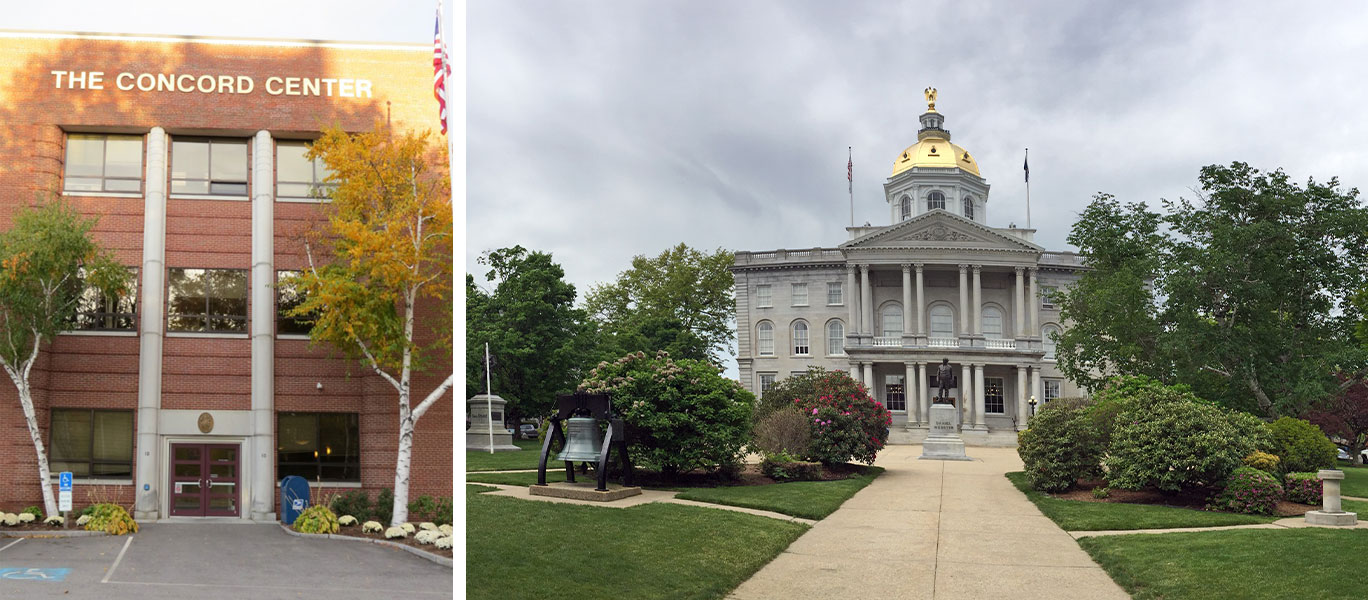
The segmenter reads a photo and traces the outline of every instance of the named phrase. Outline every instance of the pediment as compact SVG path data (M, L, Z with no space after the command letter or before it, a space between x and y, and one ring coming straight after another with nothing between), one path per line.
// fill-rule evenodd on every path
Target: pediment
M1041 252L1044 248L1011 235L1000 233L993 229L945 211L937 210L870 233L842 244L841 248L856 249L897 248L929 248Z

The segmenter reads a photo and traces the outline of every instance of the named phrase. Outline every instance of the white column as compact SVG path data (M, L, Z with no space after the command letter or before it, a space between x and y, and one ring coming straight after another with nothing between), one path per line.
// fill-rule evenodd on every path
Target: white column
M925 321L924 314L925 307L923 290L924 286L923 269L923 264L915 263L916 277L916 332L919 337L925 334Z
M907 409L907 426L910 427L916 424L920 419L920 392L916 385L917 380L916 375L916 363L908 362L903 365L905 365L904 387L905 401Z
M274 503L275 490L274 481L274 370L275 278L274 263L273 192L273 141L268 131L257 131L253 144L251 254L250 332L251 336L251 401L253 436L248 461L251 465L250 506L251 519L259 521L275 520Z
M911 305L912 292L911 283L910 264L901 264L902 278L903 330L904 334L909 334L913 332L911 325L911 321L913 317Z
M850 363L850 375L852 379L858 383L863 383L862 378L862 362L855 361Z
M875 386L873 368L873 362L863 363L864 380L865 385L871 397L875 392Z
M981 294L981 265L972 265L972 298L974 335L978 336L982 336L982 328L981 309L982 305Z
M973 364L974 378L974 428L982 430L986 429L985 422L985 406L986 400L984 378L984 365L980 364Z
M859 315L859 305L860 299L859 290L857 286L856 269L854 265L846 265L847 279L847 283L843 301L846 302L848 309L848 318L847 322L846 335L853 335L858 333Z
M1037 267L1032 267L1028 270L1030 275L1029 282L1029 302L1027 306L1029 313L1030 336L1040 336L1038 285L1037 287L1038 271Z
M967 363L962 363L959 384L958 404L960 409L961 421L961 428L968 427L971 423L971 408L973 401L973 392L971 384L971 366Z
M960 322L959 335L967 335L970 331L968 316L969 316L968 282L967 275L968 264L959 264L959 302Z
M1027 368L1023 365L1016 365L1017 381L1016 387L1017 407L1017 431L1026 429L1029 416L1028 392L1027 387Z
M160 455L158 429L162 377L164 309L166 208L166 184L168 173L166 132L160 127L153 127L147 137L147 159L143 251L140 272L142 279L141 285L137 433L135 464L136 468L134 518L141 520L152 520L158 518L160 511L159 489L162 482L158 469Z
M1024 337L1026 333L1025 308L1023 300L1024 290L1024 267L1015 267L1014 272L1014 279L1015 285L1013 297L1015 329L1016 329L1016 337Z
M1031 392L1037 401L1037 411L1044 401L1042 383L1040 373L1040 367L1037 365L1032 367L1031 372L1032 381L1031 386Z
M872 320L872 299L871 286L869 278L869 264L859 264L861 274L861 334L872 336L874 330L871 324Z
M923 363L919 362L915 364L916 370L916 379L914 380L918 388L919 406L919 424L929 423L929 417L930 399L931 393L929 389L928 381L927 366Z

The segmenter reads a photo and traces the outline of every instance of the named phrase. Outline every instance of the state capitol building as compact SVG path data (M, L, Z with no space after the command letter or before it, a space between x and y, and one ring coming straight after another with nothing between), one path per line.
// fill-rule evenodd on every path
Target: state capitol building
M848 240L835 247L737 252L734 266L739 370L742 383L758 396L776 381L815 366L848 372L893 413L890 443L918 443L925 437L937 366L947 358L959 380L951 394L960 410L962 435L970 444L1013 444L1031 414L1029 402L1082 394L1057 370L1051 333L1060 331L1060 314L1051 301L1055 292L1075 280L1084 268L1076 253L1048 251L1033 241L1035 229L991 226L988 211L990 186L970 151L951 142L944 115L936 111L934 90L928 90L928 110L921 115L917 141L896 156L884 187L890 224L847 228Z

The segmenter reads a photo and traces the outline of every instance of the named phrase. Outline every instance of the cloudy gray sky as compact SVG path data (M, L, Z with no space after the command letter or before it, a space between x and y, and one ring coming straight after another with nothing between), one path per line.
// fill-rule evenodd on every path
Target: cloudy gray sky
M1076 215L1099 190L1157 206L1161 198L1191 197L1200 166L1241 160L1263 169L1283 168L1296 180L1338 178L1347 187L1368 185L1368 126L1363 107L1368 94L1368 12L1361 3L1095 2L586 2L476 1L467 12L467 269L481 279L480 252L516 244L552 253L582 294L593 283L610 281L638 254L656 255L675 242L708 249L762 250L839 244L851 217L845 177L847 146L853 146L855 220L888 224L882 186L898 153L915 141L924 87L935 86L954 141L974 153L992 189L987 207L990 225L1026 224L1023 148L1030 147L1032 224L1046 248L1062 249Z

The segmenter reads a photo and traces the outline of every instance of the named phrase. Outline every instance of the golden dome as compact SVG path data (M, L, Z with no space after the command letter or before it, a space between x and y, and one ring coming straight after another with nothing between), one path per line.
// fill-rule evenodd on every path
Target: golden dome
M904 171L913 167L958 168L976 176L981 176L975 159L963 148L937 135L927 135L901 153L895 161L891 176L895 176Z

